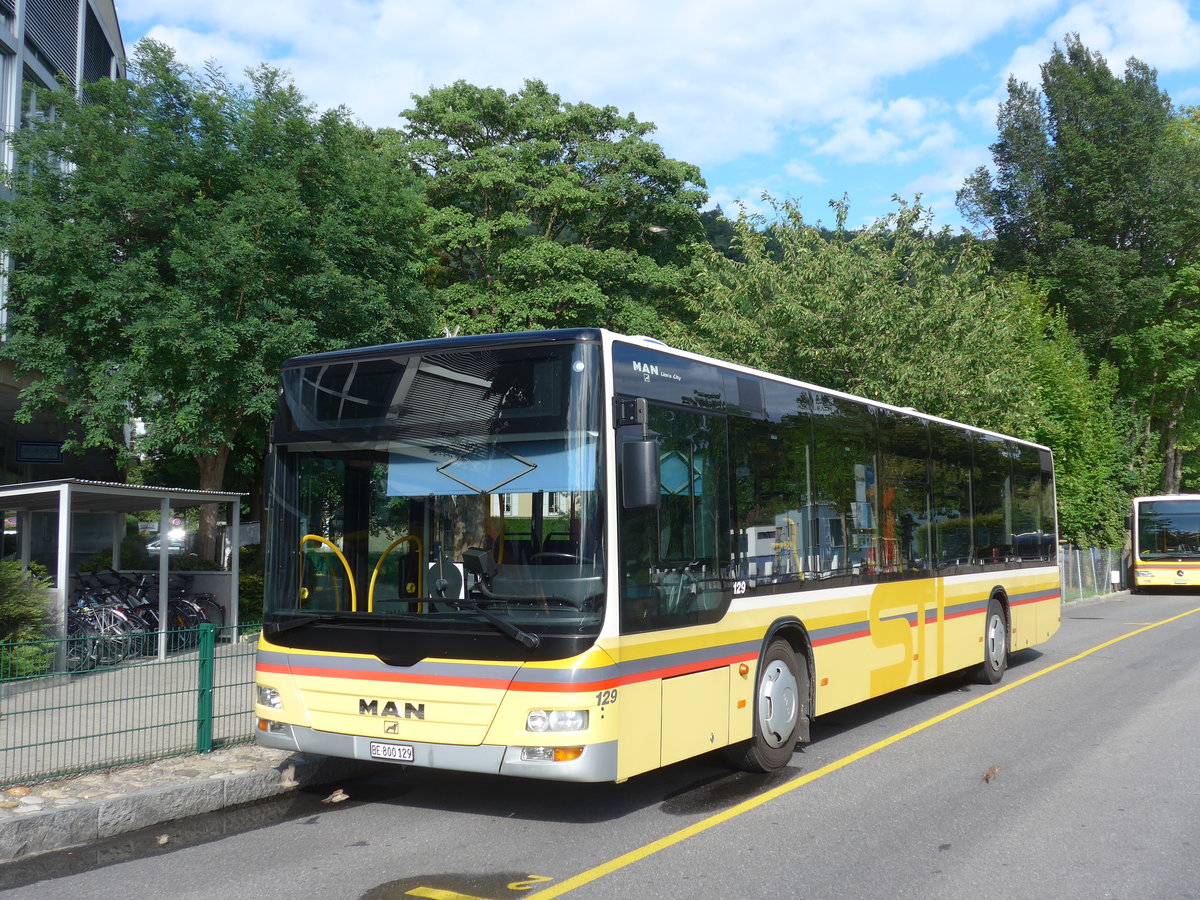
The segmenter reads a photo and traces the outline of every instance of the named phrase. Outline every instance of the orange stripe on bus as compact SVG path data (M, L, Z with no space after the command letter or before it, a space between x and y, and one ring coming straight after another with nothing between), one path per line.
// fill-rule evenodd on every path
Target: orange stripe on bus
M262 663L256 666L257 672L307 677L322 677L364 681L379 681L449 687L471 687L498 690L555 693L593 693L600 690L714 669L756 659L758 654L751 653L701 661L600 680L581 682L553 682L509 681L494 679L473 679L457 677L429 676L318 667L299 667Z

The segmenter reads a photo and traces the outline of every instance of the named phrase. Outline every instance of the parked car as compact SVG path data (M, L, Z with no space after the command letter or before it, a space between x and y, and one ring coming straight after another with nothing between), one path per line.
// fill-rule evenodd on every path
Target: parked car
M168 533L167 542L167 551L169 555L179 555L187 552L186 541L186 533L173 531ZM162 543L161 538L156 538L146 544L147 551L154 555L158 554Z

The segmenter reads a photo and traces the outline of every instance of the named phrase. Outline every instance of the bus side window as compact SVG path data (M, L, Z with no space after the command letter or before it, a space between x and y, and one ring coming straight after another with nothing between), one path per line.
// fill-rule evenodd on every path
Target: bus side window
M661 503L655 507L620 510L621 606L622 630L628 633L714 621L723 614L731 595L724 581L730 563L727 431L725 418L699 412L651 406L649 429L659 442L659 458Z
M1012 445L1000 438L984 435L976 435L973 442L975 463L973 484L975 541L978 562L984 565L1004 565L1013 554Z
M1013 542L1015 555L1023 560L1044 560L1049 556L1045 534L1045 529L1041 520L1041 465L1037 448L1011 444L1016 454L1013 466Z
M970 565L974 555L970 483L972 467L972 446L970 433L938 422L930 422L931 433L933 497L934 551L937 568L944 569Z
M926 420L881 409L879 414L880 454L882 463L880 509L880 572L884 577L899 578L915 577L928 571L931 552L929 484L929 435Z
M800 428L791 422L779 423L740 419L731 420L730 433L735 496L735 531L738 551L734 577L748 584L800 582L804 579L807 525L805 517L809 427L805 417Z
M814 392L812 416L813 438L813 487L810 501L815 527L813 558L814 576L821 579L839 578L856 583L874 580L878 565L877 516L877 441L875 417L872 408L829 395Z

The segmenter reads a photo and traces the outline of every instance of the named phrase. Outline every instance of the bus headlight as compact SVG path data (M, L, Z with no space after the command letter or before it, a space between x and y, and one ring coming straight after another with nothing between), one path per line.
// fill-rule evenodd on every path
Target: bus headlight
M589 721L589 714L587 710L533 710L528 714L526 726L527 731L539 733L548 732L575 732L587 730Z
M262 686L257 687L259 705L280 711L283 707L282 699L278 691L273 688Z
M577 760L582 756L584 751L584 747L527 747L522 749L521 757L522 761L553 762L569 762Z

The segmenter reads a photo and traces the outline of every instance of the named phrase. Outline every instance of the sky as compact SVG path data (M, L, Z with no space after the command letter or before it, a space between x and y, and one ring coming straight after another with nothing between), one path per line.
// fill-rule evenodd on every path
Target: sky
M297 87L320 110L343 105L360 121L372 127L400 127L412 97L459 80L515 92L529 79L541 80L565 102L615 107L657 127L651 136L669 156L699 166L713 204L730 214L767 212L763 194L798 201L807 222L834 224L830 202L847 197L851 228L895 211L895 194L911 204L919 194L937 226L964 227L953 197L974 168L989 164L996 117L1010 75L1036 85L1054 44L1074 32L1119 75L1132 56L1157 69L1159 84L1177 105L1200 105L1200 7L1185 0L899 0L523 0L117 0L126 51L146 36L172 46L180 60L198 69L212 61L233 77L262 62L289 71Z

